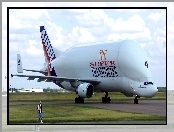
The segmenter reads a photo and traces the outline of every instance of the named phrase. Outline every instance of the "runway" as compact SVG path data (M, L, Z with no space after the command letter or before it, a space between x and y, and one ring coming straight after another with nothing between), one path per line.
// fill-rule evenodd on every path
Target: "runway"
M42 102L43 106L45 104L53 104L57 105L66 104L76 105L85 106L90 106L100 108L114 110L119 110L128 112L139 113L143 113L153 115L166 116L166 101L164 100L139 100L139 104L133 104L133 101L114 101L108 104L104 104L99 101L85 101L85 103L83 104L75 104L74 101L68 101L50 102ZM10 102L9 105L29 104L38 104L38 102Z

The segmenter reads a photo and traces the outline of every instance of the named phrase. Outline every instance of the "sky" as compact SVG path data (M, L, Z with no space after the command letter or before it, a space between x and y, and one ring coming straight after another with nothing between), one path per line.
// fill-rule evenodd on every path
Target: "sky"
M98 10L90 9L83 10L77 9L39 9L35 10L31 9L14 9L9 11L9 74L17 74L17 61L16 63L17 54L20 53L21 55L23 68L39 70L44 67L44 55L40 37L39 26L45 26L50 39L53 46L59 50L64 51L76 44L110 41L116 41L120 39L135 39L145 51L148 58L148 64L151 71L154 82L158 87L166 87L166 47L167 49L167 70L169 71L167 75L167 90L174 90L174 83L172 83L174 76L173 60L174 56L174 46L172 43L174 39L174 3L160 3L152 2L148 3L140 2L141 3L135 2L127 3L111 2L108 3L104 2L99 3L93 2L74 3L52 2L48 3L44 2L18 3L6 3L2 3L2 90L7 90L7 81L5 78L7 75L7 11L6 6L21 6L36 7L40 6L44 7L53 6L94 6L92 7L101 6L106 7L113 6L118 7L135 6L139 7L146 6L159 6L167 7L167 42L166 39L166 9L136 9L132 10L128 9L96 9ZM8 75L11 87L20 88L45 88L49 87L54 88L58 88L58 86L49 82L28 81L27 78L11 77ZM38 73L25 72L22 74L33 75L42 75Z

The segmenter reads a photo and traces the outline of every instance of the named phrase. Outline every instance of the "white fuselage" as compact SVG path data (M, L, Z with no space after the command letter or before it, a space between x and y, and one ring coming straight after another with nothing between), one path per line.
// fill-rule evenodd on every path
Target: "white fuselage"
M129 40L124 40L124 41L109 43L100 44L84 45L77 45L73 47L62 53L60 57L52 61L51 63L55 68L56 73L58 77L62 77L86 79L86 78L91 79L97 79L102 82L94 86L94 91L113 92L121 92L128 96L137 95L144 97L153 97L157 92L157 88L155 84L151 84L143 85L147 82L153 82L152 77L150 71L145 62L147 58L145 53L139 45L135 41ZM61 85L66 89L72 91L76 90L71 86L69 82L62 82Z

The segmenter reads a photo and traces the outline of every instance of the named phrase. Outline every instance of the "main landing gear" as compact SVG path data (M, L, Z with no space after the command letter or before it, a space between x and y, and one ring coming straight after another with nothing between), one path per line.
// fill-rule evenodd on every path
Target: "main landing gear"
M103 96L102 99L102 103L110 103L111 100L109 96L108 98L108 92L104 92L106 93L104 98Z
M78 97L75 98L75 103L84 103L84 98Z

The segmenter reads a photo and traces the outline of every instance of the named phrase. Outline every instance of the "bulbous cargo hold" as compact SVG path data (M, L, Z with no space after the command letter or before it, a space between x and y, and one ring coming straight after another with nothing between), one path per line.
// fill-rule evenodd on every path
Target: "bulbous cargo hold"
M153 82L153 80L149 66L147 59L147 56L145 52L140 45L136 42L132 40L125 40L124 43L121 44L120 47L118 55L118 65L120 70L121 76L125 78L126 77L128 78L126 82L126 79L122 82L127 83L128 81L128 86L125 85L127 84L123 84L123 88L122 86L123 92L124 94L135 95L137 95L143 97L152 97L156 95L157 91L158 91L156 86ZM129 87L129 89L128 89L124 87Z
M132 40L125 40L120 46L118 54L118 64L120 71L123 77L124 76L125 76L135 81L140 81L147 82L152 80L152 76L148 66L147 57L146 53L144 51L140 45L134 41Z
M69 78L73 78L77 77L80 78L84 78L84 74L88 78L96 78L102 82L97 85L94 85L94 91L115 92L121 92L126 95L132 96L136 95L140 96L149 97L154 96L157 91L156 85L153 83L153 86L149 85L144 86L145 82L153 82L151 72L150 71L146 54L140 45L136 42L132 40L126 40L121 41L108 43L92 44L76 45L69 49L59 57L60 58L52 62L58 70L59 76L68 76ZM73 88L69 84L63 83L62 84L66 89L73 90ZM100 56L101 52L105 53L104 57Z

